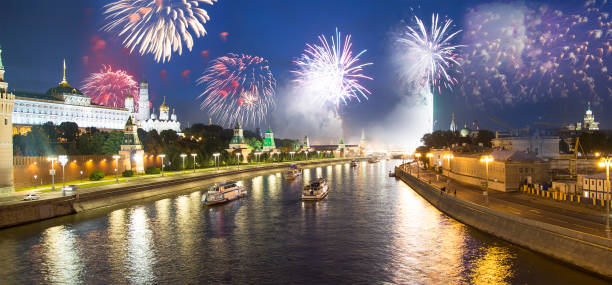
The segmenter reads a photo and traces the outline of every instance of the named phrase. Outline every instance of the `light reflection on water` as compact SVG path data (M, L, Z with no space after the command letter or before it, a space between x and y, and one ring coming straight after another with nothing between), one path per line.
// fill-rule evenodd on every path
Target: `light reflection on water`
M98 211L0 231L0 279L11 283L133 283L140 284L163 283L303 283L368 283L426 284L581 283L605 283L540 256L477 232L440 213L406 185L387 176L396 161L382 161L378 163L361 162L357 169L344 164L305 169L302 177L287 182L284 172L273 171L242 176L238 179L249 191L248 197L216 207L205 207L200 204L201 195L208 189L154 201L136 203L121 209ZM331 190L328 198L317 203L300 201L303 184L319 176L328 178Z

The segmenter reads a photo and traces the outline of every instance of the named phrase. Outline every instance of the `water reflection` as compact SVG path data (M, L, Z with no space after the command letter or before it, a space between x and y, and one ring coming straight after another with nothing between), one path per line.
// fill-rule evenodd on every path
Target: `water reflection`
M128 229L127 249L129 274L128 277L131 283L142 284L155 282L155 276L153 270L153 266L155 259L153 248L151 231L149 227L147 215L144 207L137 207L130 214Z
M483 253L477 257L473 264L472 271L470 275L471 283L476 284L510 284L509 280L513 276L511 268L513 266L511 261L514 257L509 251L508 249L496 246L485 248Z
M43 233L43 243L42 252L44 256L43 271L47 273L44 275L48 282L58 284L72 284L79 283L83 278L82 274L84 269L82 265L81 256L73 231L65 226L56 226L48 229Z

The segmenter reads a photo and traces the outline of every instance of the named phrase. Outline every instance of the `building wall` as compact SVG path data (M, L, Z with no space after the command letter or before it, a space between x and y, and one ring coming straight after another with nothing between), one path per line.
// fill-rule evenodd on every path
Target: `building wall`
M127 109L118 109L102 107L72 105L44 100L36 100L34 99L28 100L18 97L15 101L13 112L13 123L19 125L42 125L50 121L57 125L63 122L75 122L80 128L95 127L99 129L123 129L130 113Z
M48 173L51 168L51 162L47 161L47 157L30 157L16 156L12 159L13 163L13 171L11 176L14 180L15 187L19 188L51 183L51 175ZM79 180L81 177L80 171L83 171L82 177L84 181L88 181L91 173L95 171L102 171L108 176L114 175L115 163L111 155L103 156L91 155L93 156L68 156L69 161L65 167L65 180L70 181ZM161 159L152 155L144 157L144 167L152 166L161 167ZM53 167L56 171L55 179L56 187L61 187L62 179L62 167L56 160ZM125 170L123 162L120 159L118 171L119 175Z
M556 137L509 137L505 138L496 138L492 140L493 148L533 153L536 153L537 157L544 158L554 158L559 156L559 144L560 138Z
M531 177L532 183L544 183L550 180L547 162L512 162L494 161L489 164L489 188L501 191L513 191L518 190L519 186L527 177ZM486 179L485 164L480 162L480 157L464 156L456 156L451 161L451 177L461 182L478 186ZM448 161L442 160L445 169L448 169Z

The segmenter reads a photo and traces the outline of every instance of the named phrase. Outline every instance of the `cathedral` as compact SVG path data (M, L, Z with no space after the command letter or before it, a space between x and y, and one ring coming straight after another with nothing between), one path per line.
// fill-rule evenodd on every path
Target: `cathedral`
M136 110L133 97L131 96L126 97L124 106L136 120L136 125L146 131L150 131L155 130L159 133L165 130L173 130L179 134L181 132L180 123L177 118L175 109L170 116L169 108L166 104L165 96L163 102L159 108L159 116L154 113L154 108L152 112L149 108L148 89L148 82L141 82L140 85L138 105L138 110Z

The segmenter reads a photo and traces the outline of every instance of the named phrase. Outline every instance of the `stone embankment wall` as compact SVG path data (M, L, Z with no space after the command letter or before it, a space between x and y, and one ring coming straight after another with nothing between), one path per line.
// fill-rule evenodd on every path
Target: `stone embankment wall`
M419 180L399 168L395 168L396 176L406 183L424 198L441 211L463 223L508 241L552 257L562 261L608 277L612 279L612 239L592 235L545 223L527 219L493 210L489 208L461 200L446 194L431 185Z
M174 194L178 192L187 191L198 189L210 183L207 179L250 172L287 168L292 163L285 163L276 165L269 165L219 173L201 173L169 176L142 180L137 180L118 185L113 184L101 186L94 189L87 189L79 193L78 201L74 195L64 197L31 201L21 201L13 204L0 206L0 228L8 227L76 213L99 208L111 206L151 197ZM352 159L340 159L326 162L317 161L313 162L300 162L301 166L346 163Z

